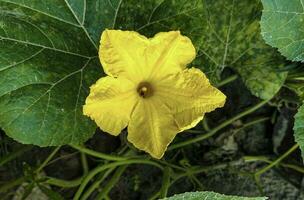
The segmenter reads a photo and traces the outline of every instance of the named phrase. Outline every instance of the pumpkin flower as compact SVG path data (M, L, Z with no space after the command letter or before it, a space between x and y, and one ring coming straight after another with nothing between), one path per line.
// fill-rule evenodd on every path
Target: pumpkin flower
M196 57L196 52L191 40L187 37L181 35L179 31L162 32L157 34L152 38L147 38L136 32L116 30L105 30L102 34L100 44L99 55L104 71L108 76L99 79L90 89L90 93L86 100L83 110L84 114L93 119L102 130L115 136L119 135L122 130L127 127L128 133L127 139L137 148L147 152L153 157L160 159L164 154L167 147L178 133L196 126L198 122L203 119L204 114L224 105L226 99L225 95L211 85L205 75L198 69L185 67Z

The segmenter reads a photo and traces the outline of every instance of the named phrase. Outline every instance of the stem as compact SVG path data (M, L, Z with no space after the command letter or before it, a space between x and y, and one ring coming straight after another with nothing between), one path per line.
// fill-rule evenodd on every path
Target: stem
M210 130L207 119L205 116L202 122L203 126L206 132L207 130L209 133Z
M10 182L0 187L0 193L5 192L10 189L16 186L21 184L25 181L25 177L23 177L25 176L21 177ZM52 152L46 159L35 171L36 175L37 174L44 168L57 152L60 148L61 147L56 147Z
M231 82L235 81L238 77L238 75L236 74L234 75L233 75L225 79L216 85L216 87L221 87Z
M195 184L199 186L199 190L203 190L204 186L202 184L195 175L190 175L189 177L192 179Z
M157 167L162 170L163 170L163 167L157 163L149 160L134 159L130 159L130 160L119 161L112 163L101 165L90 171L86 177L85 176L81 184L73 199L76 200L80 199L79 198L86 186L93 177L97 174L107 169L117 167L122 165L135 164L144 164L151 165Z
M83 177L78 178L73 180L68 180L70 181L55 178L51 177L46 177L47 179L46 183L52 185L64 188L71 188L76 187L81 184Z
M104 199L115 185L119 180L122 174L123 174L127 167L127 165L123 165L125 166L120 166L116 171L109 182L108 183L101 191L97 197L97 198L95 199L100 200Z
M170 186L170 176L171 172L170 168L166 167L164 170L163 177L162 186L159 193L160 193L159 197L162 198L168 197L167 196L168 190Z
M270 120L270 117L262 117L257 119L256 119L247 123L243 124L240 128L236 129L237 133L236 131L233 135L234 136L242 130L253 125L266 121Z
M25 177L21 177L19 178L9 182L4 185L3 184L0 188L0 194L6 192L12 188L13 188L18 185L22 184L25 180Z
M188 170L184 168L170 163L165 161L166 160L156 160L156 162L158 162L162 164L163 165L165 165L171 168L177 169L182 171L186 171Z
M189 168L188 171L177 176L175 176L175 177L171 183L170 186L171 187L175 182L184 177L193 175L207 172L209 171L222 169L226 168L230 166L237 166L243 163L243 159L239 160L238 160L225 163L218 164L210 166L205 167Z
M289 155L299 147L299 144L294 144L296 145L293 145L290 149L277 159L267 166L255 173L255 176L259 177L262 174L269 170L273 167L278 164Z
M237 120L255 111L266 104L269 100L265 100L263 101L262 101L256 105L242 112L236 116L222 123L218 126L212 129L209 133L190 139L186 141L175 144L168 148L168 150L171 150L179 148L185 146L201 141L211 137L217 133L220 130L224 128L232 123Z
M55 148L51 153L44 161L35 171L35 173L36 173L38 174L49 162L55 155L59 150L61 147L59 146Z
M82 165L84 175L85 174L86 175L88 173L89 169L87 160L86 155L85 153L81 152L80 157Z
M263 156L245 156L243 157L246 163L247 162L254 162L258 161L265 162L269 164L270 164L274 161L269 160L267 157ZM289 168L304 174L304 168L296 165L283 163L280 163L278 164L284 167Z
M158 198L160 194L159 190L158 192L157 192L150 197L149 196L149 200L154 200L158 199Z
M263 117L256 119L249 122L243 125L240 129L243 129L256 124L262 122L270 120L270 117Z
M75 145L71 145L72 148L79 150L79 151L92 156L95 157L100 158L105 160L114 161L121 161L129 159L126 157L115 156L106 154L99 152L98 152L88 149L87 148Z
M13 160L24 153L32 149L32 146L27 145L25 146L24 146L14 152L10 153L9 154L5 156L0 159L0 166L2 166L11 161L12 160Z
M95 189L97 189L102 182L108 177L108 175L112 173L112 171L116 168L112 168L108 169L101 177L99 177L97 181L95 181L83 195L81 199L81 200L85 200L89 198L89 196L93 193Z
M263 185L262 187L261 181L259 177L254 175L253 178L256 184L261 196L264 196Z

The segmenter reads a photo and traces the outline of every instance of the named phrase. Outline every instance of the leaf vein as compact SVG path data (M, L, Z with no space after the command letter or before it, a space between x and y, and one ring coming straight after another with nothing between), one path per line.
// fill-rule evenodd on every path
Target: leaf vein
M36 9L25 5L10 1L4 0L0 0L3 2L11 4L24 8L31 10L44 15L57 20L68 24L72 25L76 27L81 27L78 25L73 23L59 18L53 15L50 15L50 14Z

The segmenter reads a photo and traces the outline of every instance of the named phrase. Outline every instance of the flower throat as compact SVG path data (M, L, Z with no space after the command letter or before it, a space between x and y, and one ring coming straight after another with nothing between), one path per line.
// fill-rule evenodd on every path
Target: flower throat
M154 92L152 87L150 83L146 82L142 82L138 85L137 89L137 93L138 93L140 97L145 98L151 97L153 95L153 91Z

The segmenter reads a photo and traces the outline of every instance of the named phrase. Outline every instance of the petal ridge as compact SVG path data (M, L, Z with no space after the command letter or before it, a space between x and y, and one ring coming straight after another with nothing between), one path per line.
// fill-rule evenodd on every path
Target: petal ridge
M83 111L84 115L88 116L97 123L98 126L104 131L116 136L128 125L130 118L131 113L136 103L137 99L136 94L134 90L134 86L128 79L115 78L108 76L100 79L91 87L90 91L90 95L87 97L85 105L83 107Z

